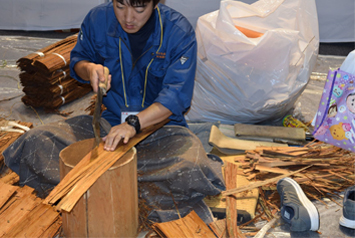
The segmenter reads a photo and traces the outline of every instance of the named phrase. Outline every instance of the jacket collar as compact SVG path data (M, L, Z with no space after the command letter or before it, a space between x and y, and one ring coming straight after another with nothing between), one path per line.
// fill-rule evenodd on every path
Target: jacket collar
M160 12L160 17L157 9L154 10L154 12L156 21L155 24L155 29L153 33L152 32L153 38L153 45L159 45L160 43L161 34L162 28L161 30L160 19L162 22L162 26L164 26L164 16L161 10L161 5L159 2L157 8L159 8Z

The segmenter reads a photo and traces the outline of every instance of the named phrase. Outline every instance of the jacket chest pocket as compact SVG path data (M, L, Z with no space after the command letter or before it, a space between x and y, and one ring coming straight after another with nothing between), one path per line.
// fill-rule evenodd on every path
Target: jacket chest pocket
M158 81L162 81L166 74L167 70L167 66L168 64L166 60L164 59L155 58L152 63L149 69L149 77L153 79Z

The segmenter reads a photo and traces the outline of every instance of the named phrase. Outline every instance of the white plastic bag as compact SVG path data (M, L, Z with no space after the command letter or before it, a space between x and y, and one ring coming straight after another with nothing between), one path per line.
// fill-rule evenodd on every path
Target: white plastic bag
M284 115L290 109L309 81L309 76L315 64L319 47L319 37L316 7L314 0L260 0L250 5L237 1L221 1L220 9L200 17L197 23L196 31L198 46L198 61L194 92L191 108L185 118L190 121L219 121L226 124L245 123L255 123L278 118ZM243 28L263 34L255 38L245 36Z
M343 62L340 68L342 70L350 74L351 74L355 75L355 49L348 54L346 58Z

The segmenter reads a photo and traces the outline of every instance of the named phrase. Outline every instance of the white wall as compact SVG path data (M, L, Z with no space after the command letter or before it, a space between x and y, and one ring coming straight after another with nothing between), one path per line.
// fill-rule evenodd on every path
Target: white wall
M0 29L5 30L51 30L79 28L83 19L89 10L93 7L109 0L0 0ZM320 42L355 42L355 0L316 0L319 22ZM205 14L219 9L220 0L161 0L161 2L177 10L187 17L193 26L196 28L197 18ZM240 0L243 2L251 4L257 0Z
M0 0L0 29L5 30L54 30L79 28L85 16L91 8L109 0Z
M161 0L160 2L165 4L170 7L178 11L184 15L190 22L193 26L195 29L198 18L199 17L203 15L219 9L221 0Z
M320 42L355 42L355 0L316 0L316 4L317 8L319 25ZM195 28L198 17L205 14L219 9L220 0L162 0L162 2L180 12L186 16ZM239 0L242 2L249 4L256 2L256 0Z

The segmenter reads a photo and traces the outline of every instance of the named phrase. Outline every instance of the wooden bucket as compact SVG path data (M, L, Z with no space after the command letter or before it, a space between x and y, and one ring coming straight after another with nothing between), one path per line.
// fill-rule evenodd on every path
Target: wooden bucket
M138 199L137 176L137 160L136 149L132 148L96 181L90 189L83 195L70 213L62 211L63 230L65 237L136 237L138 228ZM92 150L94 139L88 139L73 144L67 147L60 152L60 175L61 179L86 155ZM112 156L115 156L115 152L112 152Z

